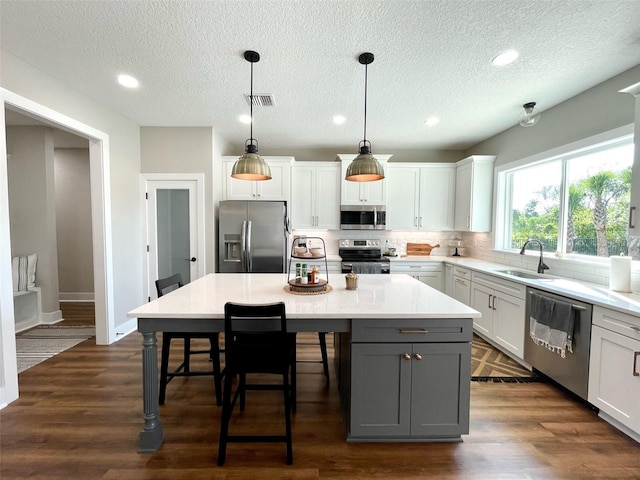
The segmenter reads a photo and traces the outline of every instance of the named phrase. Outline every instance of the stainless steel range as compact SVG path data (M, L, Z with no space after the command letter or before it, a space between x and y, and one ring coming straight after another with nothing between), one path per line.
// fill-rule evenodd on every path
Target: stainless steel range
M342 260L341 265L342 274L351 272L363 274L390 274L390 263L389 259L383 256L379 240L375 239L366 240L360 239L341 239L339 242L339 254Z

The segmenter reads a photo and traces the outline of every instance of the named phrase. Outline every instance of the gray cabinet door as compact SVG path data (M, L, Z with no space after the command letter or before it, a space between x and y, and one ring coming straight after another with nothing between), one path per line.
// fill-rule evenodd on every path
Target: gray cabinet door
M412 372L411 379L412 384L411 407L411 435L423 435L449 437L469 433L470 369L470 348L468 343L441 343L439 344L413 344L411 367Z
M350 435L353 439L370 437L387 438L419 437L430 438L455 438L469 432L470 370L470 343L400 343L396 344L374 343L368 344L352 344L352 379Z
M407 436L410 432L411 356L411 344L352 344L352 377L350 433L352 437L388 437Z

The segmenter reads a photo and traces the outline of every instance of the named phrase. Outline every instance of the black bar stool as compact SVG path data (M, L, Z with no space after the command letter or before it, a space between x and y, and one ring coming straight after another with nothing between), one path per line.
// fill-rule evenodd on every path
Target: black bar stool
M218 458L217 462L220 467L225 463L227 444L231 442L286 442L286 464L293 464L291 424L291 415L295 385L295 358L296 334L287 332L285 308L284 303L248 305L229 303L225 304L225 351L224 388ZM234 406L239 396L241 412L245 407L245 394L247 390L282 390L284 398L285 420L285 435L228 435L229 425ZM247 374L272 374L281 376L281 383L247 383ZM232 398L233 379L239 377L237 388ZM255 323L247 325L247 320L260 320L260 329L256 328Z
M167 385L174 377L185 376L214 376L214 381L217 405L222 405L222 377L220 363L219 333L163 332L162 343L161 364L159 398L159 404L164 405ZM155 281L158 297L183 286L181 274L175 274ZM171 342L174 339L182 339L184 343L183 362L174 370L169 372L168 368ZM190 356L195 354L208 354L212 363L212 370L204 371L192 371L190 363ZM210 350L191 350L191 339L204 339L210 340Z

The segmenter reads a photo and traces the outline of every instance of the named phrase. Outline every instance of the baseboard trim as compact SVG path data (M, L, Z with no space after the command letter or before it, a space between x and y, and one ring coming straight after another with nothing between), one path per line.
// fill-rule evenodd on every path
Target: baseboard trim
M59 292L59 301L70 302L75 302L73 301L82 302L95 302L95 296L94 292Z

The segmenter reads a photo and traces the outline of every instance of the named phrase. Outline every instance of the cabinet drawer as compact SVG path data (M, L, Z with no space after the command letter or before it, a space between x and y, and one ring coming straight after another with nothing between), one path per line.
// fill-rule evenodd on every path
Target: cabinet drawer
M454 264L453 271L453 275L457 276L461 278L465 278L470 279L471 277L471 270L455 265Z
M401 264L398 262L391 262L391 273L400 273L417 274L425 272L442 272L442 263L438 262L430 263L405 263Z
M472 282L491 288L503 293L514 296L521 299L526 299L526 285L513 281L511 281L483 273L473 272L472 277Z
M386 320L352 320L352 343L380 342L391 343L402 343L406 342L415 343L448 342L470 342L472 338L472 319L457 319L408 319Z
M598 306L594 306L593 310L592 323L606 329L640 341L640 318L632 315L608 309Z

